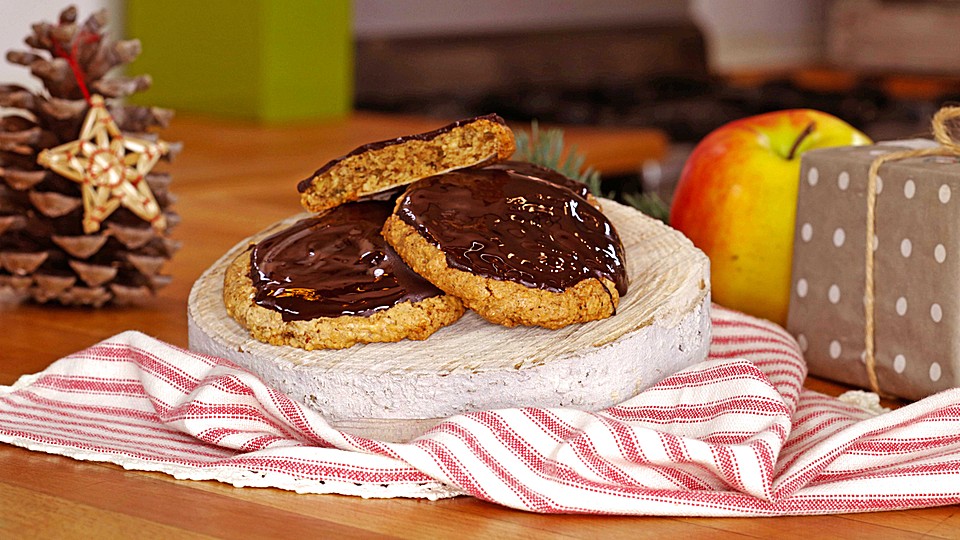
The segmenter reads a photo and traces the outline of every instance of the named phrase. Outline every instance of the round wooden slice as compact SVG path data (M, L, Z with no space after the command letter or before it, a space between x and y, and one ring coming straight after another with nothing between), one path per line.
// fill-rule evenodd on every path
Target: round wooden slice
M707 257L678 232L626 206L603 199L604 212L619 231L625 250L630 284L615 316L599 321L573 325L557 330L529 327L508 328L488 323L472 312L423 341L367 344L340 350L305 351L294 347L268 345L251 338L245 329L227 315L222 299L224 272L230 261L249 245L305 216L297 216L283 221L238 244L201 275L191 290L188 307L190 349L232 360L259 375L269 385L323 413L332 426L354 434L389 441L403 441L415 437L444 418L463 412L510 407L570 407L594 411L622 402L669 375L706 358L710 337L709 263Z

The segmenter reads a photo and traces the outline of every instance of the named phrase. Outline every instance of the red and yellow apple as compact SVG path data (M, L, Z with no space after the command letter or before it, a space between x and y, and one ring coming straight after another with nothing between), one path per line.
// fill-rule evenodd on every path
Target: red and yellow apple
M799 109L773 112L733 121L711 132L696 146L683 168L671 207L670 224L688 236L710 258L713 299L719 304L782 324L786 322L789 300L791 267L801 155L807 150L826 147L870 144L870 138L835 116L813 110Z

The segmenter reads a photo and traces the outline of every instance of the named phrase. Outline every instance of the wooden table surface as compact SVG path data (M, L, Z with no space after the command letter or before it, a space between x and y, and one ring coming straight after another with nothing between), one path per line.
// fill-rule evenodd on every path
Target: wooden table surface
M374 500L332 495L301 495L274 489L238 488L214 482L179 481L163 474L126 471L114 465L77 461L0 444L0 537L279 537L333 536L342 537L521 537L656 538L686 535L692 538L796 537L837 538L960 538L960 512L956 506L897 512L810 517L749 519L546 516L516 511L466 497L431 502L405 499ZM191 285L201 272L235 243L278 220L300 212L295 183L323 163L363 143L434 128L437 121L359 113L348 119L308 125L268 127L182 117L163 133L164 140L184 141L185 151L168 169L173 173L176 208L183 221L173 234L184 246L165 269L174 279L151 303L138 307L95 310L0 304L0 385L10 385L21 375L41 371L54 360L127 329L136 329L181 347L187 345L186 300ZM568 128L567 139L587 155L588 163L607 173L627 171L664 152L665 141L659 134L635 130L616 131ZM835 396L845 388L813 379L807 385Z

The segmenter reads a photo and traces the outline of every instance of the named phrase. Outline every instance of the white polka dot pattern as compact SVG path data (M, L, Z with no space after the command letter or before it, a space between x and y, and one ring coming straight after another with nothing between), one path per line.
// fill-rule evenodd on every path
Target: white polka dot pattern
M828 298L831 303L835 304L839 303L840 299L840 289L836 284L832 284L828 290Z
M894 359L893 366L895 372L899 374L905 370L906 366L906 357L902 354L897 354Z
M876 372L883 390L914 400L933 392L960 385L960 358L954 348L960 337L960 269L952 252L960 247L960 203L954 195L960 187L960 161L914 158L884 163L876 183L875 229L868 235L866 217L867 170L877 155L893 151L890 146L817 149L802 158L794 249L792 290L788 329L796 336L812 374L867 388L869 384L864 362L865 246L872 248L874 261L874 335Z
M897 299L895 306L896 313L901 316L905 316L907 312L908 306L907 300L904 296Z
M841 191L845 191L849 186L850 180L850 176L848 172L844 171L838 175L838 187Z
M942 375L942 370L940 365L938 362L934 362L930 365L929 372L929 376L930 380L934 382L939 381Z
M932 303L930 310L930 315L933 322L938 323L942 321L943 314L941 306L937 303Z
M905 198L909 199L913 198L916 192L916 183L912 180L908 179L904 185L904 194Z
M829 349L829 354L832 359L838 359L842 353L842 349L841 345L838 340L834 340L830 342Z
M837 228L834 232L833 238L833 242L835 247L842 247L845 241L845 231L841 228Z

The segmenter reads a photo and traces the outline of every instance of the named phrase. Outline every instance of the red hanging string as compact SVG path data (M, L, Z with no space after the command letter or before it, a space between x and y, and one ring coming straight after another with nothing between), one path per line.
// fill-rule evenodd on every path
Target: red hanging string
M101 35L88 32L82 32L74 38L69 55L64 49L57 39L53 39L54 52L56 56L66 59L75 77L79 88L83 95L86 102L91 105L91 97L85 81L85 75L79 64L78 57L78 50L80 43L91 43L101 40Z

